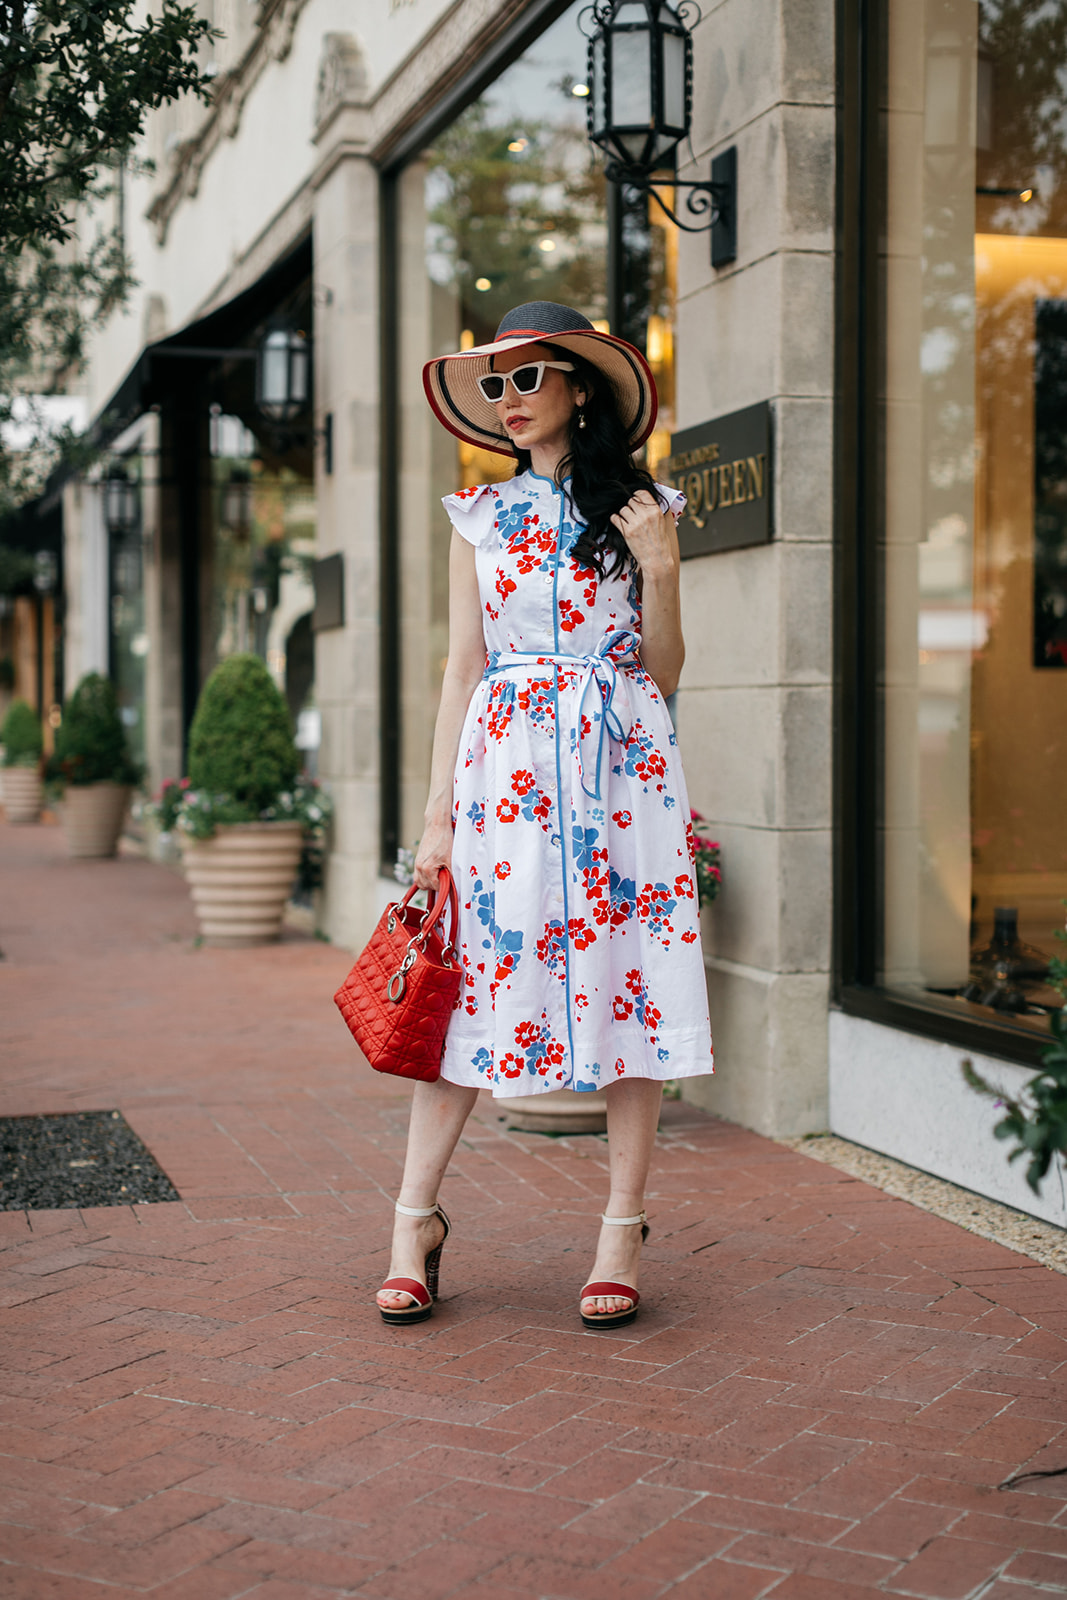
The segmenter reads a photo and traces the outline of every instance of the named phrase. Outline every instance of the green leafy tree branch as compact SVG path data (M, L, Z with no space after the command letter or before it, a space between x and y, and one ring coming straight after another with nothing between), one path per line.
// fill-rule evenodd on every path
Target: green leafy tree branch
M132 0L0 0L0 428L12 421L19 391L57 392L82 359L87 334L125 302L132 286L131 266L119 230L98 225L84 238L86 209L110 191L130 163L150 112L189 93L207 101L214 81L200 68L200 50L216 33L194 6L159 0L148 15ZM75 444L69 429L55 437L31 417L32 445L16 451L0 437L0 512L33 494L59 453Z

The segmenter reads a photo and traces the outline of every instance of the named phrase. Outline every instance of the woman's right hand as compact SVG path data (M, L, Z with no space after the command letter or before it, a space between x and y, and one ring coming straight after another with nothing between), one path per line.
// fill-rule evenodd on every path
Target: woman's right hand
M441 867L450 869L453 841L453 831L450 819L442 823L427 824L421 837L413 868L414 881L418 887L436 892L439 885L439 871Z

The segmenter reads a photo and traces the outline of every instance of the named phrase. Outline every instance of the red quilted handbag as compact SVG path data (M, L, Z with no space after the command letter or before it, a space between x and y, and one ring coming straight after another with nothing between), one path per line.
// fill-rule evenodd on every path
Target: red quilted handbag
M447 868L441 868L435 901L425 912L410 903L417 889L412 886L401 901L386 908L370 940L333 998L360 1048L375 1071L432 1083L439 1078L445 1033L460 990L462 970L455 946L458 926L458 907L455 885ZM450 909L451 927L447 942L444 936L443 921L446 906Z

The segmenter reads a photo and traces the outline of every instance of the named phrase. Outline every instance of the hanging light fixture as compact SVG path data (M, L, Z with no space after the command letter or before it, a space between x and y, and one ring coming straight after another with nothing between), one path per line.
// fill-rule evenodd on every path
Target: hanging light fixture
M304 332L282 323L275 323L269 328L259 346L256 379L256 403L262 413L276 423L290 422L307 409L310 395L310 344Z
M247 537L251 520L252 483L248 468L234 467L222 487L221 502L221 522L240 539Z
M686 20L701 18L694 0L683 0L677 7L664 0L596 0L591 8L592 30L589 36L587 118L588 138L607 154L605 174L609 181L650 194L676 225L688 232L712 231L712 263L719 267L736 257L736 146L713 158L710 181L653 175L673 163L675 148L690 132L692 92L692 40ZM687 189L686 208L691 215L707 219L695 225L681 221L659 193L658 189Z
M139 520L139 485L132 480L123 465L113 464L104 481L104 520L110 534L124 534L136 530Z

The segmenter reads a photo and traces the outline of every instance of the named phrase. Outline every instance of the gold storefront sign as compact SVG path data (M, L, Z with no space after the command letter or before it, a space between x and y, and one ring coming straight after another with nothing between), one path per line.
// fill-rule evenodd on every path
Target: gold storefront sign
M687 494L687 505L678 526L682 558L768 542L773 536L771 481L771 407L768 401L672 435L670 456L658 464L657 476Z

